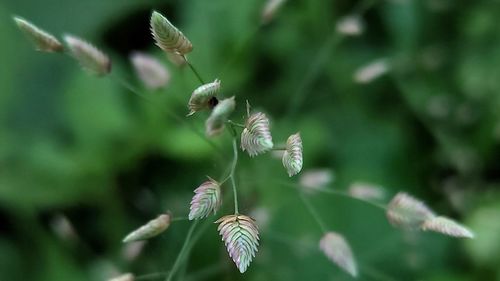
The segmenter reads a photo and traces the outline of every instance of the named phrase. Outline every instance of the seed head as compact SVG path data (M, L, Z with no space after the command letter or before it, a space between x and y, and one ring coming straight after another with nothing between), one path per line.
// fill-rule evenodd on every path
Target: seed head
M163 214L150 221L146 224L135 230L129 234L123 239L123 243L127 243L135 241L144 240L154 237L165 231L169 227L171 220L171 214Z
M18 27L25 35L35 46L36 50L46 52L63 52L64 48L60 41L52 35L41 29L36 26L28 21L19 17L15 16L14 19Z
M225 216L214 222L219 224L218 230L224 242L230 257L231 257L241 273L245 272L258 250L257 248L259 244L259 234L257 225L253 219L244 215L234 214L236 215L231 215Z
M193 47L191 43L183 33L170 23L168 19L156 11L153 11L150 21L150 25L151 31L157 46L166 52L173 52L178 53L184 55L192 51Z
M219 93L221 86L220 80L217 79L213 82L202 85L194 90L188 103L188 107L190 110L188 116L193 115L195 112L210 108L211 104L210 103L211 99L215 97Z
M216 213L219 208L221 204L221 193L220 184L216 181L210 178L209 180L203 183L197 188L194 191L195 194L191 202L189 217L189 220L200 219L206 217L211 213Z
M99 76L103 76L111 72L111 62L108 56L89 43L79 38L69 35L65 35L64 39L68 46L72 55L80 64L83 68Z
M234 95L233 97L222 100L215 106L205 124L206 128L206 132L207 136L212 137L218 135L222 132L225 127L225 122L226 124L228 118L235 108L235 100Z
M170 80L170 74L166 67L160 62L155 58L149 55L143 53L135 52L130 57L130 59L137 75L147 88L153 90L161 88L166 86Z
M438 216L439 217L434 217L427 220L422 224L422 230L427 231L432 231L444 234L449 236L463 238L474 238L474 235L472 231L456 222L446 217Z
M358 273L356 263L349 245L342 235L334 232L327 232L321 239L319 243L319 247L322 252L334 263L350 274L351 276L356 277Z
M288 175L291 177L297 174L301 171L303 164L303 157L302 155L303 151L302 142L299 132L290 136L287 140L286 149L283 155L282 161L283 165L287 171Z
M395 226L412 229L415 229L420 227L424 221L434 218L435 216L434 212L429 208L421 201L403 192L399 192L401 193L396 194L389 204L386 213L388 219L391 224Z
M260 112L253 114L247 119L245 127L241 135L241 147L244 152L246 150L251 157L264 153L272 149L273 145L272 138L269 127L269 120L264 113Z

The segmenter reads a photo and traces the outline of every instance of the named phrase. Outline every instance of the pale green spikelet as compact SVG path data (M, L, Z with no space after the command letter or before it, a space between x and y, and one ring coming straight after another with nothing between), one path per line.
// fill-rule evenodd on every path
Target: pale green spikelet
M121 275L114 278L107 280L110 281L134 281L135 279L134 275L130 273L126 273L126 274Z
M143 83L147 88L153 90L162 88L166 86L170 80L171 76L168 70L162 63L152 56L142 53L138 52L134 52L130 57L133 66L137 76Z
M303 164L303 151L302 142L299 132L290 136L287 140L286 149L283 154L282 161L283 165L287 171L288 175L291 177L297 174L301 171Z
M259 234L257 225L253 219L244 215L237 214L225 216L214 222L219 224L218 230L229 254L241 273L245 272L258 250L257 248L259 244Z
M234 111L235 107L235 100L234 95L233 97L222 100L215 106L205 124L206 128L206 132L207 136L212 137L220 134L223 130L230 114Z
M80 64L84 69L99 76L103 76L111 72L111 62L108 56L95 47L91 44L77 37L70 35L65 35L64 39L68 46L72 55Z
M150 21L150 25L151 31L157 46L166 52L176 52L180 54L184 55L192 51L193 47L191 43L183 33L170 23L168 19L156 11L153 11Z
M144 240L154 237L165 231L169 227L171 220L171 214L163 214L150 221L146 224L140 227L129 234L123 239L123 243L127 243L135 241Z
M320 250L324 253L327 258L354 277L357 277L358 274L357 267L352 251L349 245L342 235L334 232L327 232L321 239L319 243Z
M195 194L192 199L191 203L189 216L189 220L200 219L206 217L211 213L215 213L219 208L221 204L221 193L220 184L216 181L210 178L209 180L203 183L197 188L194 190Z
M448 218L441 216L437 216L439 217L434 217L430 218L423 222L422 227L421 225L422 230L427 231L432 231L444 234L449 236L461 238L474 238L473 232L464 226Z
M253 114L247 119L244 130L242 131L241 138L241 147L244 152L246 150L251 157L267 152L273 148L273 144L269 126L269 120L264 113L260 112Z
M14 16L13 18L19 28L26 36L35 46L36 50L46 52L63 52L64 48L60 41L54 36L43 30L39 28L30 22L20 17Z
M190 111L188 116L193 115L195 112L211 108L211 100L219 93L221 86L220 80L216 79L214 82L208 83L200 86L194 90L188 103L188 107Z
M421 201L403 192L399 192L399 193L395 195L389 204L386 213L388 219L391 224L395 226L400 227L412 229L416 229L420 227L424 221L434 218L435 216L434 212L429 208Z

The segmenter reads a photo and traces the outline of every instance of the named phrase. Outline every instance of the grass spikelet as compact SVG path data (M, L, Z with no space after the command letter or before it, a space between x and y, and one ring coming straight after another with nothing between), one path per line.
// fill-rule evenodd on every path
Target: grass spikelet
M215 81L200 86L194 90L188 103L188 107L190 111L188 116L190 116L197 112L205 109L209 109L212 105L211 101L215 98L215 96L219 93L221 86L220 80L216 79Z
M314 169L312 170L308 170L302 173L299 181L300 181L301 186L308 190L315 190L321 189L332 182L334 178L332 171L328 169Z
M446 217L438 216L439 217L434 217L427 220L422 224L422 230L427 231L432 231L444 234L449 236L461 238L474 238L474 235L472 231L460 224Z
M383 199L384 197L384 190L380 187L369 183L361 182L353 182L349 187L348 192L351 196L362 199L367 200L374 200Z
M65 35L64 39L68 46L72 55L80 64L83 68L99 76L103 76L111 72L111 62L108 56L95 47L91 44L79 38L69 35Z
M153 11L150 21L150 28L155 41L156 41L156 45L166 52L175 52L184 55L192 51L193 47L191 43L183 33L170 23L168 19L156 11Z
M352 16L347 16L339 20L336 25L336 29L338 33L349 36L358 36L362 34L364 30L364 25L360 17L351 15Z
M354 81L361 84L366 84L371 82L375 80L389 71L389 65L386 59L378 59L368 64L363 66L356 71L354 75Z
M148 89L155 90L166 86L170 80L170 74L166 67L160 62L155 58L149 55L143 53L135 52L130 57L131 62L138 77Z
M264 153L272 149L273 145L272 138L269 126L269 120L264 113L259 112L254 114L253 114L247 119L244 130L242 131L241 138L241 147L244 152L246 150L251 157Z
M219 135L223 130L230 114L234 111L235 107L235 100L234 95L233 97L225 99L219 102L214 108L211 114L205 123L207 136L212 137Z
M16 23L18 27L25 35L34 45L36 50L46 52L63 52L64 48L60 41L54 36L43 30L39 28L30 22L20 17L14 16L13 18Z
M214 222L219 224L218 229L219 232L230 256L238 268L241 273L245 272L258 250L257 248L259 244L258 227L253 219L244 215L234 214L236 215L231 215L225 216Z
M261 22L264 24L269 23L275 16L286 0L268 0L265 5L262 11L261 16Z
M388 206L386 214L389 221L392 225L405 228L414 229L419 228L424 221L434 218L435 216L434 212L429 208L421 201L403 192L400 192L394 196Z
M187 64L186 60L178 53L168 52L167 54L166 52L167 59L172 63L178 67L182 68L183 67Z
M210 178L194 190L195 194L191 202L189 217L189 220L200 219L206 217L211 213L215 213L219 208L221 204L221 193L220 184L216 181Z
M297 174L301 171L303 164L303 155L302 157L303 149L302 142L299 132L290 136L287 140L286 149L283 155L282 161L283 165L287 171L288 175L291 177Z
M123 243L127 243L135 241L144 240L149 239L158 235L163 232L169 227L171 220L171 216L168 214L163 214L150 221L146 224L140 227L129 234L123 239Z
M342 235L334 232L328 232L320 239L319 246L320 250L324 253L327 258L344 270L352 276L357 277L358 273L356 263L349 245Z
M107 280L109 281L134 281L135 279L134 275L130 273L125 273L127 274L124 274L120 276Z

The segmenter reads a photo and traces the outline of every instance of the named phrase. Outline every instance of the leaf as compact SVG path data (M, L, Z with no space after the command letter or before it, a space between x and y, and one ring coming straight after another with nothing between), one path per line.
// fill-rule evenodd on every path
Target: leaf
M327 257L329 259L340 267L354 277L358 275L356 263L353 256L351 249L349 245L342 235L334 232L327 232L321 239L319 243L319 248Z
M192 199L191 203L189 216L189 220L198 219L206 217L213 211L214 215L219 208L221 204L221 195L220 184L209 177L209 181L207 181L202 184L195 190L195 194Z
M427 220L421 225L422 230L427 231L432 231L444 234L450 236L454 237L467 238L474 238L474 235L471 230L448 218L440 216L434 217Z
M241 135L241 147L244 152L246 150L251 157L267 152L273 148L273 144L269 126L269 120L264 113L259 112L254 114L253 114L247 119L245 127Z
M258 250L257 247L259 245L258 228L254 220L248 216L236 214L225 216L216 221L215 223L219 223L218 230L224 242L230 257L231 257L241 273L244 273Z

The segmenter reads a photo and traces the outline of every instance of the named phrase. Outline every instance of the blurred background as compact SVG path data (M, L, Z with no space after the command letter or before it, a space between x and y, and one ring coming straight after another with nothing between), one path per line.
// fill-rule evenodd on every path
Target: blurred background
M192 42L195 50L188 56L206 81L221 78L224 96L236 95L238 107L232 119L242 123L247 98L255 110L265 111L271 119L274 143L282 144L290 134L300 131L304 144L304 173L321 168L331 189L346 191L356 183L375 187L384 192L378 202L387 203L397 191L405 191L425 201L435 211L464 223L477 234L474 240L455 239L433 233L405 232L390 226L382 210L350 198L311 192L308 196L330 229L343 234L351 245L361 270L358 280L500 280L500 25L500 1L406 0L285 0L279 9L262 24L265 0L190 0L182 1L86 0L2 0L0 12L0 280L104 280L121 272L132 272L138 275L168 271L180 250L190 223L185 221L174 222L163 235L144 244L122 245L124 235L167 209L177 216L187 216L193 191L208 175L221 179L232 155L228 133L209 142L198 133L203 133L207 112L178 121L166 112L172 112L182 117L187 113L186 103L193 89L200 85L188 68L175 66L153 43L149 30L149 15L154 8L168 17ZM353 280L325 258L316 245L323 234L299 200L298 191L282 183L299 183L300 175L289 179L279 160L272 152L252 159L242 152L237 170L241 213L254 215L261 228L261 247L249 270L242 276L229 258L212 222L219 216L233 212L231 192L224 186L225 202L222 212L207 219L189 258L178 273L178 280ZM14 24L12 15L20 15L60 38L65 32L87 39L109 54L113 61L113 76L99 79L82 71L69 56L36 52ZM128 56L136 50L152 54L168 67L172 77L166 89L146 91L132 69ZM125 80L154 101L145 101L122 86ZM164 280L159 274L142 280Z

